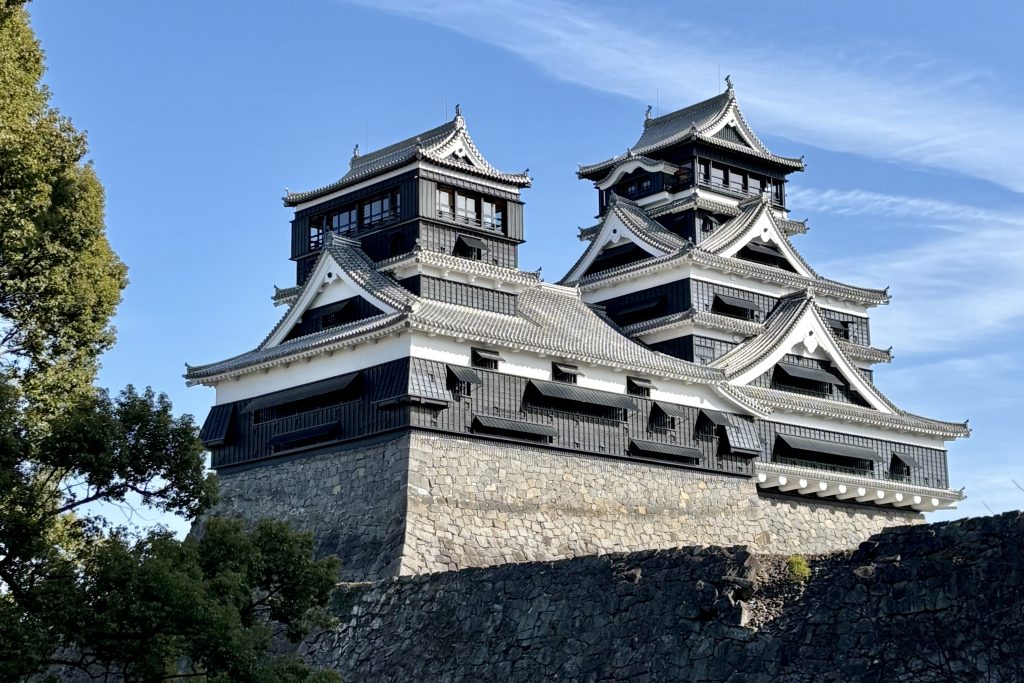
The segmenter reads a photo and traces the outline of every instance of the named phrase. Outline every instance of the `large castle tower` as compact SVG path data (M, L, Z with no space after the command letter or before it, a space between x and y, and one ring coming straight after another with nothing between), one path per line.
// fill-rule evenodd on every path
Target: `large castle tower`
M290 256L296 263L297 285L275 291L274 302L287 308L279 323L255 349L234 358L187 369L188 383L217 387L216 403L201 431L225 490L224 510L251 516L281 515L315 531L322 551L340 553L352 578L692 543L750 543L765 550L814 552L853 545L885 524L916 522L920 512L954 505L963 496L949 489L944 442L968 434L966 425L918 417L895 407L873 383L872 364L890 361L890 353L870 346L867 310L888 301L888 293L827 280L816 273L789 241L807 227L788 219L784 182L803 163L770 153L747 125L730 84L725 94L644 123L642 138L626 154L579 170L599 191L599 223L580 234L589 245L560 285L517 269L517 247L524 240L522 190L531 184L526 173L502 173L486 161L469 136L463 117L370 154L354 154L349 172L329 186L284 197L294 210Z

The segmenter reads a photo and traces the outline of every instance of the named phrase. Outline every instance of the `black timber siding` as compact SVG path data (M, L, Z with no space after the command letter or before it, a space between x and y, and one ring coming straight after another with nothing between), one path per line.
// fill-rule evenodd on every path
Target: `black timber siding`
M523 204L518 194L510 191L504 192L485 185L450 176L424 171L421 177L419 190L420 204L420 216L429 219L437 219L436 192L439 184L458 190L462 189L482 196L505 200L506 204L506 211L503 234L510 239L520 243L524 240L524 217Z
M778 302L777 298L741 289L733 288L700 280L692 279L692 307L698 311L712 311L716 294L721 294L757 304L763 311L755 314L754 322L763 322L767 316L774 308Z
M254 424L254 413L241 412L251 399L236 402L236 421L233 438L224 447L211 449L212 456L211 467L215 469L225 468L270 458L281 457L287 453L275 453L269 441L275 435L336 422L340 427L339 442L351 441L409 425L409 409L405 405L379 409L374 403L404 393L409 372L409 359L403 359L365 369L361 372L359 396L356 400L336 405L326 405L322 408L260 424Z
M823 370L832 374L845 383L841 386L835 386L830 396L826 398L840 402L863 406L868 406L867 402L855 391L851 389L844 379L829 361L808 358L790 354L783 356L782 362L805 367ZM774 366L752 381L751 385L767 388L772 388L772 378L775 372Z
M516 308L516 293L504 292L447 280L425 276L415 276L399 281L401 285L417 295L422 297L514 316Z
M651 349L679 358L700 364L708 364L736 346L736 343L695 335L688 335L656 343L649 344Z
M948 475L946 451L910 445L835 432L764 421L756 421L758 432L764 442L763 451L759 459L770 463L773 459L772 453L777 435L781 434L798 436L870 448L883 457L886 462L874 464L874 477L880 479L885 479L889 472L892 453L906 453L915 457L921 464L921 468L911 469L910 484L940 488L948 488Z
M690 281L688 278L597 302L605 308L609 317L618 325L626 325L671 314L688 310L691 306L690 293ZM630 314L622 314L625 309L659 298L662 304L656 309L647 311L641 316Z
M286 339L291 339L321 331L321 330L365 319L383 313L364 298L358 296L346 299L330 304L306 310L299 320L287 334ZM332 315L335 319L331 320Z
M380 182L320 203L296 212L292 225L292 240L291 259L297 259L319 250L310 249L308 226L308 219L313 216L342 209L378 194L392 190L397 190L400 196L400 205L399 212L393 223L399 223L413 218L418 214L416 176L410 172ZM374 225L373 227L346 233L351 237L358 237L361 233L381 229Z
M442 252L448 254L453 254L459 235L465 235L475 237L485 242L488 248L482 256L484 262L508 268L518 268L518 261L517 244L490 231L485 231L469 227L435 221L422 221L419 235L420 245L423 249Z
M446 391L448 407L396 404L383 407L376 403L409 393L411 369L418 376L449 377L445 363L420 359L402 359L362 370L357 398L254 426L252 413L241 412L251 399L235 403L235 423L225 447L212 447L212 467L219 470L271 458L292 456L296 451L275 453L269 443L273 435L336 421L340 426L337 442L297 450L304 452L322 452L340 443L411 427L495 440L518 440L512 437L472 434L473 418L480 414L552 426L558 433L549 446L561 450L627 458L631 438L697 448L705 455L700 468L742 476L753 475L751 460L721 453L716 437L694 435L700 409L679 405L680 415L672 426L651 418L660 414L653 400L639 396L630 396L637 406L621 420L593 416L574 411L570 405L557 409L533 406L526 398L529 379L476 367L483 384L472 385L468 397L455 392L451 384ZM780 433L871 448L886 460L875 465L871 476L884 481L893 452L909 454L921 464L911 470L910 484L945 488L948 483L945 451L887 441L766 421L754 421L763 446L756 459L771 463L776 438Z
M865 346L870 346L871 343L870 338L869 321L867 317L858 316L829 309L822 308L822 314L826 320L833 320L846 323L849 334L848 342Z

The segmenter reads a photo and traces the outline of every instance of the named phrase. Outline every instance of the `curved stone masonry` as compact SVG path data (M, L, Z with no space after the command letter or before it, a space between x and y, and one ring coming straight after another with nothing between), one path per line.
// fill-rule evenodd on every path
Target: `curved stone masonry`
M625 681L639 683L669 681L769 683L913 681L917 682L982 681L1013 682L1024 681L1024 569L1020 549L1024 543L1024 512L885 530L853 552L811 559L813 574L805 589L777 570L779 558L758 557L745 548L685 548L466 570L341 587L333 605L341 625L305 648L307 658L340 672L345 679L364 683L390 681Z

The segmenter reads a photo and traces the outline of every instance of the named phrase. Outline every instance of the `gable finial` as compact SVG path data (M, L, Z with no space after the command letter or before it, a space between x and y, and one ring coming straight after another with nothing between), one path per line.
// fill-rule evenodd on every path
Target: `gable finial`
M727 75L725 78L725 82L727 86L727 90L728 92L732 92L734 88L732 78L731 80L731 75Z
M455 116L457 117L462 117L461 104L456 104L455 111Z
M352 159L357 159L360 155L360 148L358 143L354 146L352 154Z
M653 109L652 105L648 105L646 109L645 116L645 121L649 121L653 118L652 115L652 109Z

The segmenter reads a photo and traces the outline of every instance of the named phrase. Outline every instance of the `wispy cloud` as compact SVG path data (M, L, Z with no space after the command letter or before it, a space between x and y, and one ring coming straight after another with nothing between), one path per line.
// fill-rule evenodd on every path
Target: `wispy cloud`
M1019 327L1024 316L1024 297L1017 295L1024 287L1024 213L995 210L940 200L875 193L858 190L793 190L800 206L841 215L870 215L892 220L895 216L917 224L918 228L937 228L929 238L906 248L871 254L857 254L823 265L821 270L838 279L875 286L880 282L890 282L895 297L891 308L878 309L873 318L874 338L893 344L897 351L952 351L973 346L978 340Z
M716 73L725 54L725 68L737 79L742 106L758 127L829 150L848 152L973 175L1020 192L1024 191L1024 168L1016 162L1024 153L1024 137L992 135L1022 115L1021 107L992 99L993 88L984 88L986 76L958 65L918 55L888 54L859 44L797 47L790 43L774 44L761 32L758 41L723 34L713 25L686 24L672 17L652 27L634 14L624 21L622 4L614 17L583 3L557 2L531 3L520 0L350 0L355 3L427 22L508 50L563 81L648 102L658 89L671 104L679 105L708 97L708 74Z

